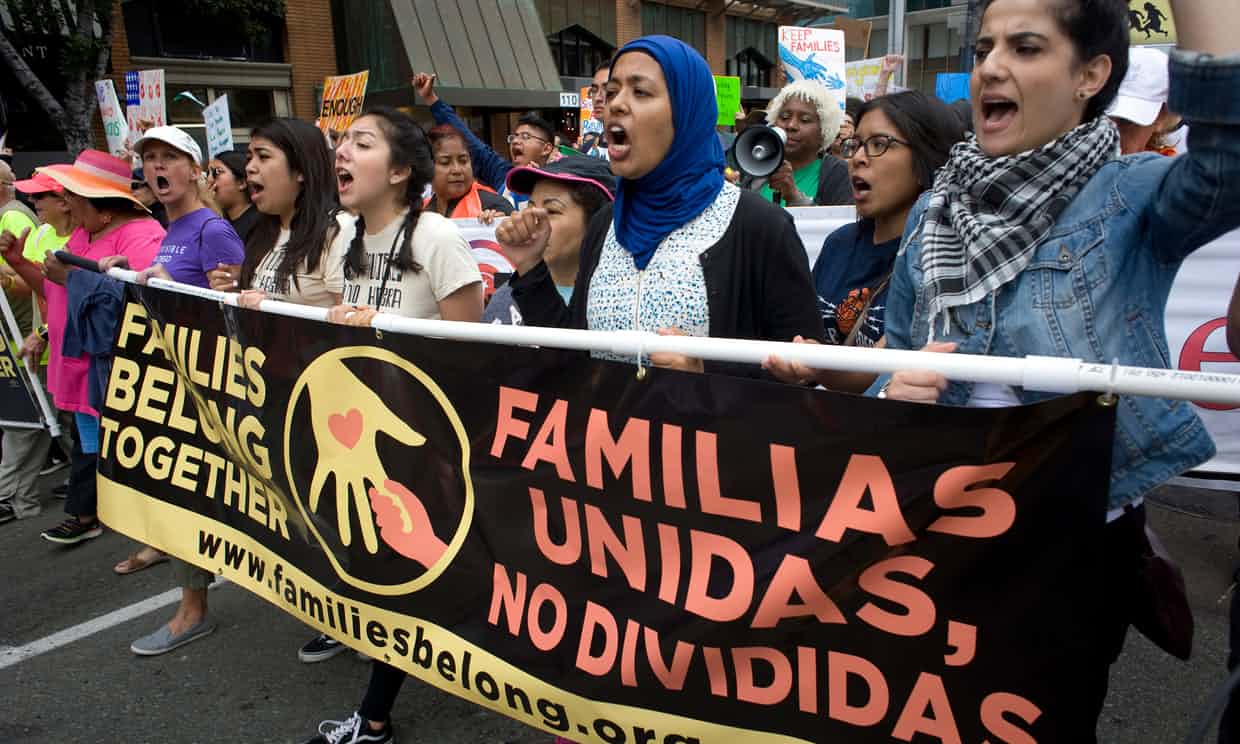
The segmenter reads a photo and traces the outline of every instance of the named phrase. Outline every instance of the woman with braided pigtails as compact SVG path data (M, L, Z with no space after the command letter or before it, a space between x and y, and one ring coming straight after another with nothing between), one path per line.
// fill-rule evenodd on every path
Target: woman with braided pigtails
M358 118L344 135L336 150L336 176L341 206L357 215L355 232L346 256L344 304L333 309L331 319L353 325L367 325L376 312L388 312L407 317L471 321L480 321L483 304L481 276L467 244L456 225L439 214L423 211L423 194L434 170L428 138L409 116L389 108L373 108Z
M371 108L356 120L345 133L337 146L335 167L341 207L356 215L356 228L345 258L344 304L331 308L330 321L366 327L378 311L408 317L480 322L483 309L483 287L480 271L461 232L449 218L423 209L423 195L433 171L431 149L425 134L410 117L391 108ZM406 676L403 671L375 659L366 693L357 711L341 720L324 720L309 744L366 743L381 744L394 740L390 712Z

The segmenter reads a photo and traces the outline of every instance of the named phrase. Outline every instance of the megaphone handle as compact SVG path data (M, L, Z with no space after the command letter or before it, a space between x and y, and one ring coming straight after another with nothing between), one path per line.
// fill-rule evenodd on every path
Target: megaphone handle
M772 189L772 200L776 205L780 205L782 201L782 196L780 191Z

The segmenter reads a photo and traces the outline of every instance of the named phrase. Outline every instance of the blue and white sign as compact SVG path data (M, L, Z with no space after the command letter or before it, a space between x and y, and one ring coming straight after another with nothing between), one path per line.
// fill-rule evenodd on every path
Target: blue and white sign
M780 61L788 82L807 79L819 82L835 95L842 109L847 93L847 81L844 31L836 29L826 29L782 26L778 28Z

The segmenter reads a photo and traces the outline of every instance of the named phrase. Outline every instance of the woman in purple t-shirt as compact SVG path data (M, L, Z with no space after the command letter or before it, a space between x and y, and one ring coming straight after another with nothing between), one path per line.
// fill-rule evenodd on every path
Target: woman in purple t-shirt
M210 288L207 273L220 267L236 271L244 258L244 245L229 221L207 206L201 181L202 167L202 151L190 135L175 126L149 128L135 144L135 150L141 155L146 182L166 210L169 221L167 232L153 266L157 274L181 283Z
M244 246L230 223L205 205L201 189L202 153L196 142L184 131L175 127L165 126L148 129L135 144L135 150L141 155L146 182L166 209L169 220L168 229L152 267L156 274L182 283L209 288L207 273L218 268L237 270L244 257ZM213 575L174 558L174 573L182 590L181 602L172 620L130 646L137 655L159 655L204 636L215 630L207 618L207 589ZM129 560L148 563L159 555L153 548L145 547ZM103 268L126 265L124 261L108 258L100 263Z

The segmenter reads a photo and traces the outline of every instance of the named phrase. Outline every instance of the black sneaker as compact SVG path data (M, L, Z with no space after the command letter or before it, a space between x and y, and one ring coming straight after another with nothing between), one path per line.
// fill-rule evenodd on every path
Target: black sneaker
M13 506L6 500L0 501L0 524L6 523L14 520L17 518Z
M41 537L49 541L60 544L69 545L80 543L100 536L103 532L101 524L96 520L88 524L83 523L74 517L70 517L57 526L41 533Z
M324 634L320 634L298 650L298 659L304 663L314 663L327 660L347 650L346 646L339 641Z
M351 717L343 721L327 720L320 723L318 735L309 740L304 744L391 744L395 743L393 726L387 722L381 731L372 731L368 724L358 713L354 713Z

